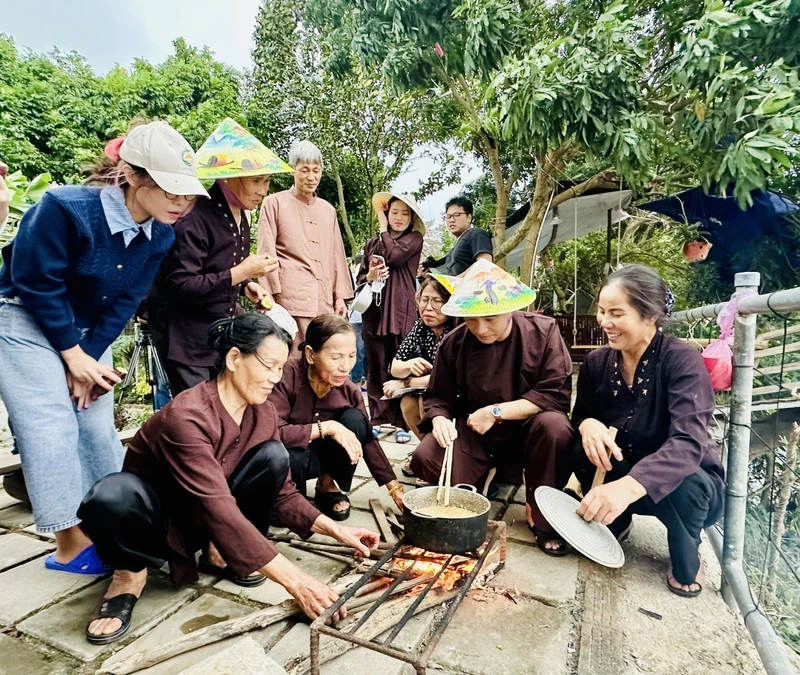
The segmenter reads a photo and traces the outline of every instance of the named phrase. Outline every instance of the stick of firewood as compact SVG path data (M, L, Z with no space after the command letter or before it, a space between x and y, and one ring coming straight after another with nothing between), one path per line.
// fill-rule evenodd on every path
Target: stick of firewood
M369 504L381 533L387 544L395 544L397 539L392 530L383 507L380 501L376 499L370 499Z
M245 616L217 623L198 630L165 644L143 651L135 653L114 663L105 661L96 674L126 675L156 665L181 654L254 630L266 627L280 621L304 614L294 600L285 602L278 606L262 609ZM382 595L382 589L351 599L345 606L348 611L354 611L370 605ZM399 584L392 595L405 593L419 584L431 581L429 577L418 578ZM334 590L338 593L345 592L345 588L335 586Z
M606 472L603 468L597 467L594 478L591 487L594 488L604 483ZM612 441L614 441L616 437L617 431L616 427L609 427L608 431ZM609 458L611 453L609 452Z
M358 637L367 640L372 640L395 626L416 597L411 596L392 603L388 603L377 610L366 624L358 630ZM322 663L326 663L358 646L340 639L321 635L320 654ZM460 592L456 590L440 593L434 590L427 594L413 614L416 615L453 598ZM308 672L310 668L310 658L303 655L297 655L287 660L283 665L289 675L301 675Z
M293 534L286 535L280 534L270 534L267 538L271 541L279 543L287 543L298 542L331 546L347 546L343 544L330 544L307 540ZM384 542L378 544L377 549L385 551L392 547Z

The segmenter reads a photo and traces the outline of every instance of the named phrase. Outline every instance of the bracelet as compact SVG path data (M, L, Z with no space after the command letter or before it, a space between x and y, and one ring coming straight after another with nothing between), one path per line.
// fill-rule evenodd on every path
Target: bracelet
M402 485L397 485L390 487L387 484L387 489L390 495L392 495L399 490L402 490Z
M323 432L321 421L318 420L317 423L319 435L320 438L324 438L325 436Z

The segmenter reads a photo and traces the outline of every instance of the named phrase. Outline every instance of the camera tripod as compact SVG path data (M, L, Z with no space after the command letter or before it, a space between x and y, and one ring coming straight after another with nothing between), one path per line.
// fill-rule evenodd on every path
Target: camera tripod
M171 395L168 379L152 341L151 331L147 323L137 318L134 327L134 350L131 357L128 371L118 389L119 393L118 404L122 397L124 392L134 384L138 370L140 358L144 369L146 381L151 388L154 412L158 410L156 396L159 385L165 387Z

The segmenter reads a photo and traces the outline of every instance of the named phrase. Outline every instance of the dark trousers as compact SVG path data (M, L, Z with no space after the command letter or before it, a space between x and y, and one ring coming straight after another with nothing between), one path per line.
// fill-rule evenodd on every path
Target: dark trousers
M487 447L487 439L467 428L463 419L458 421L459 437L454 444L452 475L452 484L464 483L475 486L481 492L489 470L494 466L500 470L505 463L522 464L526 488L526 501L531 507L533 519L536 526L545 531L552 530L540 512L534 498L535 489L543 485L561 489L566 485L570 474L569 462L573 431L567 416L562 412L549 411L537 413L530 421L518 425L518 431L510 442L498 443L498 447ZM431 433L425 436L412 455L411 465L414 475L434 485L438 484L444 452ZM482 457L475 453L476 445L483 451ZM464 444L471 447L472 452L465 452ZM503 421L504 426L516 423Z
M356 467L343 447L330 437L325 437L311 442L308 447L289 448L289 457L292 479L303 496L307 494L307 481L324 474L332 477L343 492L351 490L352 480ZM344 409L336 418L337 421L354 433L363 447L373 438L370 424L366 417L357 408Z
M201 383L213 379L216 375L216 369L212 367L191 365L182 363L168 359L161 360L169 382L173 397L182 392Z
M367 369L366 380L370 416L372 423L376 426L385 424L407 430L407 426L403 418L399 404L399 400L381 400L383 396L383 386L386 381L394 379L389 372L389 368L398 350L401 340L400 336L391 334L383 336L377 336L378 325L374 323L365 321L362 326Z
M105 476L93 486L82 502L78 512L82 529L94 544L101 560L115 569L137 572L149 566L158 567L162 561L171 557L167 540L170 518L153 487L140 477L129 473L121 472ZM253 447L246 453L229 479L228 484L241 512L263 535L267 534L274 505L289 470L289 456L283 445L277 441L267 441ZM209 541L205 532L205 543L199 542L199 549Z
M633 514L654 516L664 524L667 529L670 558L674 577L680 584L688 585L694 582L699 570L699 550L701 530L715 523L722 516L724 505L724 485L721 480L702 470L689 475L673 492L656 503L647 495L636 501L610 525L611 531L617 536L631 523ZM585 495L590 490L596 468L587 458L580 441L575 444L573 456L575 472ZM619 462L612 459L612 470L606 474L605 483L620 479L630 472L632 465L626 460Z

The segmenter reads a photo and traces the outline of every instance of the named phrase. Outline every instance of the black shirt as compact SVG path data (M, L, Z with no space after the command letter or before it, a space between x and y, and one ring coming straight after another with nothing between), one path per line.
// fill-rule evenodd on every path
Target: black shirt
M685 478L699 469L706 472L722 483L724 474L718 458L717 448L708 431L715 405L714 393L700 353L673 337L657 333L638 364L631 391L622 378L620 353L607 346L590 353L582 365L577 382L577 398L572 414L572 420L575 430L585 418L595 418L607 426L615 426L619 431L616 440L625 457L633 466L630 475L643 485L652 499L657 502L676 489Z
M445 258L445 263L441 271L446 274L456 276L462 273L474 263L478 255L482 253L492 254L493 250L491 238L487 232L476 227L472 227L461 235L454 246Z

